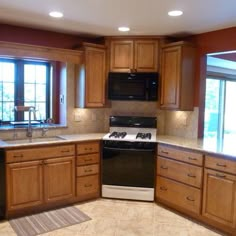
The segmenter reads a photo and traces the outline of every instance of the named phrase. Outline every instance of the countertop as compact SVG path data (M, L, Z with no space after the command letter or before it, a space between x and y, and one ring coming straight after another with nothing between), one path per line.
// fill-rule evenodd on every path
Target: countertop
M227 156L230 158L235 158L236 160L236 142L232 140L232 142L221 142L216 139L196 139L184 138L175 136L171 136L161 135L162 136L157 135L157 142L159 143L173 145L179 147L187 148L193 150L200 151L205 153L222 155Z
M213 139L209 140L205 139L192 139L174 136L161 135L157 135L157 143L172 145L179 147L187 148L193 150L200 151L206 153L217 154L227 156L231 158L236 158L236 150L235 143L221 143L217 142L217 140ZM27 141L27 139L19 140L19 143L16 141L12 143L8 143L3 140L0 140L0 148L7 148L7 149L31 146L36 146L49 145L59 143L69 143L85 141L96 140L101 140L106 133L89 133L87 134L80 134L62 135L56 136L62 139L48 141L47 139L42 138L42 140L33 142ZM34 138L38 140L41 138ZM50 138L49 136L44 138Z

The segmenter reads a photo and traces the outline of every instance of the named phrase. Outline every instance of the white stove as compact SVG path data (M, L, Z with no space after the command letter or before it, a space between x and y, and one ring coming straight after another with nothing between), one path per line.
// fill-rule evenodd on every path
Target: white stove
M156 148L156 117L134 117L112 116L110 118L110 132L103 137L102 178L102 196L109 198L129 199L136 200L153 201L154 199L155 158Z

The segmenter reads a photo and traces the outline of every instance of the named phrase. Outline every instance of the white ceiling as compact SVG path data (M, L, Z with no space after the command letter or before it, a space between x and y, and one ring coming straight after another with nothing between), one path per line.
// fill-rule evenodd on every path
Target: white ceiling
M0 23L5 23L55 31L76 34L84 33L104 36L113 35L162 35L185 34L196 34L229 27L236 26L236 0L37 0L0 0ZM58 10L64 13L64 19L54 19L49 17L48 13L53 10ZM167 15L168 11L175 9L183 10L184 14L178 18L172 18ZM121 33L117 31L117 26L129 26L132 30L128 33Z

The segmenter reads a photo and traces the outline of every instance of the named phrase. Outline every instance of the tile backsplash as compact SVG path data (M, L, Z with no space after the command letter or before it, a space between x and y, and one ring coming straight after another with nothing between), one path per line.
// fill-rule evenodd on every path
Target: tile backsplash
M144 116L152 116L157 117L157 133L163 135L172 135L191 138L197 138L198 116L198 109L196 106L193 112L177 111L171 111L161 110L157 108L157 102L127 101L112 101L110 108L87 109L75 108L75 103L74 99L75 95L74 90L74 65L67 63L67 86L65 91L67 115L65 116L67 123L65 128L50 129L47 135L50 136L64 134L74 134L98 132L106 133L109 129L109 116L112 115ZM12 138L15 134L16 131L13 130L9 131L0 131L0 138ZM18 137L25 137L25 130L18 130L17 133ZM34 136L40 136L42 131L40 129L34 131Z

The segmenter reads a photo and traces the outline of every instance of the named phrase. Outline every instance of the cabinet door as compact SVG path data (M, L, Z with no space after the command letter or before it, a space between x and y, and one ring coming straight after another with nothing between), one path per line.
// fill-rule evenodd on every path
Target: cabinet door
M161 75L162 73L161 80L161 107L164 108L172 108L174 109L179 108L179 101L180 85L180 81L181 65L180 67L181 59L181 47L177 46L175 47L165 48L162 50L161 63Z
M133 57L133 41L131 40L114 40L116 41L111 41L111 46L110 51L111 49L110 56L110 71L117 72L130 72L133 68L133 62L134 64Z
M105 103L105 90L106 68L105 70L106 62L106 53L104 49L88 47L86 47L85 52L85 70L86 82L85 80L86 86L86 102L85 106L88 107L103 107Z
M7 207L7 211L15 210L27 207L31 207L39 205L43 203L43 196L42 185L43 181L42 176L42 161L32 161L28 162L16 163L11 164L7 164Z
M230 227L235 227L236 225L236 176L231 175L216 171L207 169L205 169L204 180L204 184L203 207L203 216Z
M64 158L59 158L49 159L44 161L44 174L45 180L44 178L45 184L45 200L46 202L50 202L71 198L75 195L75 158L73 157L62 157Z
M137 40L136 42L135 40L134 57L134 68L136 71L147 72L156 72L158 69L158 41L154 40Z

